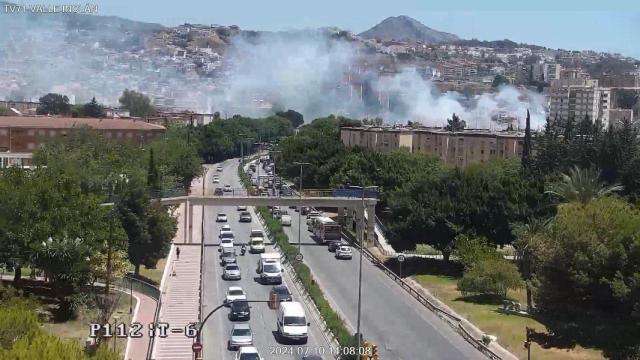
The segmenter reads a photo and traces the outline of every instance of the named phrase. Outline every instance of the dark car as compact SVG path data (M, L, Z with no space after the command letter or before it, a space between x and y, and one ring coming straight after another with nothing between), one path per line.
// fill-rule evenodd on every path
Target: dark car
M277 294L279 301L292 301L292 297L287 286L285 285L277 285L272 288L270 292L270 297L268 298L271 298L272 294Z
M223 196L224 194L223 190L221 189L223 188L215 188L214 193L215 196Z
M229 316L230 320L235 321L250 321L250 307L247 301L235 301L231 303Z
M328 244L328 251L333 252L335 252L337 248L341 245L341 242L336 240L332 241L329 241Z
M302 206L300 209L301 216L302 215L307 215L309 213L310 209L310 208L306 206Z
M250 212L246 211L243 211L240 213L239 222L252 222L252 218Z

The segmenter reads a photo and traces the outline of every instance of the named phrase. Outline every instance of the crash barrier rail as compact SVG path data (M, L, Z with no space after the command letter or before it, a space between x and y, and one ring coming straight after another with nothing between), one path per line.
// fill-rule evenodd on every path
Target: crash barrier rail
M430 300L423 295L417 290L387 267L370 252L366 249L362 249L355 236L349 232L343 231L342 235L353 246L361 250L363 255L379 268L387 275L424 306L443 319L462 335L462 337L489 358L493 360L500 360L504 359L486 346L481 339L476 339L462 324L463 319L446 311Z
M115 281L114 285L120 289L124 293L134 291L150 297L156 301L156 306L154 314L153 323L157 325L161 303L160 289L157 287L149 283L131 276L131 274L126 274L124 277ZM147 360L151 359L154 340L154 337L149 337L149 339L146 356Z

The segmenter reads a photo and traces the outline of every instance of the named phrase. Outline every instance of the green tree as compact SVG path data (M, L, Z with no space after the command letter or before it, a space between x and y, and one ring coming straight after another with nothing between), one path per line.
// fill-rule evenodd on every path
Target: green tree
M537 266L541 261L538 256L544 243L544 237L550 223L550 219L543 219L534 217L528 219L526 223L516 225L517 240L513 244L516 250L519 269L525 282L527 309L533 309L533 297L532 292L536 285L535 274L535 270Z
M128 237L128 251L129 259L135 267L135 274L138 275L140 266L151 261L155 256L152 246L152 242L148 227L148 218L149 196L146 187L139 183L130 181L130 185L120 196L117 200L116 206L122 226Z
M585 205L594 199L613 194L622 190L622 186L618 185L606 185L599 181L599 171L593 168L584 169L573 167L568 174L562 174L562 178L560 182L552 185L548 193L557 197L563 201L568 202L575 201Z
M453 114L451 119L447 119L447 124L445 127L446 131L456 132L464 130L466 127L466 123L465 121L460 119L459 116L454 113Z
M497 88L503 85L509 85L510 83L508 79L504 76L499 74L495 76L492 82L492 86L493 88Z
M634 321L640 320L640 259L640 212L621 199L610 197L596 198L586 204L570 203L559 208L558 213L544 239L544 246L539 247L536 254L541 261L536 270L540 283L536 293L536 300L542 310L557 314L579 316L595 311L599 313Z
M147 253L143 262L146 268L155 268L158 260L166 257L169 252L170 244L176 233L177 229L177 222L175 218L171 216L166 208L157 202L153 202L150 206L149 210L148 225L150 240L150 248L148 248Z
M49 93L39 98L39 105L36 110L38 114L44 115L49 114L53 115L68 114L71 109L68 97L64 95L53 93Z
M95 98L94 96L90 102L83 105L83 110L82 112L84 116L89 117L96 118L100 118L104 116L104 107L97 102Z
M531 140L532 135L531 133L530 114L528 108L527 110L526 123L525 127L525 131L521 161L522 168L525 174L529 173L531 169L531 151L532 147Z
M149 98L145 95L134 90L125 89L122 95L119 99L119 101L122 106L130 111L131 116L138 117L147 117L152 115L156 111L153 107Z
M463 276L458 282L458 288L465 296L474 294L499 296L503 298L507 296L507 291L517 289L522 287L522 280L520 275L516 266L499 257L490 257L479 260L469 269L464 272Z
M162 184L159 170L156 164L154 157L154 150L152 146L149 151L149 162L147 170L147 185L152 194L156 195L160 193L162 189Z
M497 252L494 246L491 246L486 238L467 235L465 234L461 234L456 237L454 243L454 254L466 270L470 269L477 263L484 260L496 258L500 258L501 255Z
M291 127L296 128L303 124L304 124L304 120L303 115L293 110L290 109L285 112L281 111L280 112L276 112L276 115L287 119L291 122Z

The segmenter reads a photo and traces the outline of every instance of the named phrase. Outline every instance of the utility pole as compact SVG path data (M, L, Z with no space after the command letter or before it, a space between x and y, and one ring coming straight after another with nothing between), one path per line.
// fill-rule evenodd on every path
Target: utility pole
M203 202L202 208L201 229L201 234L200 265L201 269L204 269L204 240L205 242L204 232L205 210L205 206ZM206 195L205 192L206 175L209 169L207 167L203 167L202 184L202 194L203 198ZM200 301L201 307L203 303L202 299L204 295L204 281L201 281L200 297ZM201 317L202 315L202 309L201 308L199 312ZM185 206L185 214L188 210Z
M303 166L306 165L310 165L310 163L306 162L294 162L295 165L299 165L300 167L299 186L299 198L300 200L298 208L298 254L302 253L301 252L301 214L302 208L301 210L302 205L303 177Z
M276 181L275 181L277 176L276 169L276 163L275 158L276 157L272 156L273 164L273 174L272 189L275 197L276 196L280 196L276 194L276 187L275 185ZM270 152L269 150L270 157L271 155L272 154L281 153L281 151L279 150L271 150Z
M361 325L361 314L362 292L362 270L363 258L365 235L364 221L364 217L366 209L365 204L365 192L370 189L373 190L379 188L376 186L362 187L362 188L361 200L362 198L362 217L363 218L359 219L360 223L361 236L360 239L360 248L359 269L358 292L357 319L357 348L360 349L361 345L362 337L360 323ZM370 219L370 221L376 221L374 219ZM371 224L375 224L374 222Z

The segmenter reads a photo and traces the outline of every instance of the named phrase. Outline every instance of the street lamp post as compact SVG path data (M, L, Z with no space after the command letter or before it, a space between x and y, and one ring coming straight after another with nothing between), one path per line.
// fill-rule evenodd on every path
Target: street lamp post
M300 202L298 206L298 254L302 253L301 252L301 221L302 193L302 187L303 181L302 183L303 167L305 165L310 165L310 163L306 162L294 162L295 165L299 165L300 167L299 190L299 196Z
M368 187L362 187L362 192L361 196L362 200L362 219L360 219L361 228L360 247L359 268L358 291L357 319L357 349L360 349L362 340L360 324L361 324L361 314L362 292L362 270L363 258L365 235L364 223L365 207L365 192L370 189L374 190L378 188L377 186L370 186Z
M272 189L275 197L279 195L276 195L276 189L275 185L276 181L275 181L277 176L276 169L276 164L275 157L273 157L273 176ZM270 156L272 154L281 153L281 151L279 150L271 150L273 151L269 151Z
M238 134L238 135L240 138L241 157L241 163L245 162L244 161L243 146L243 138L247 135L243 133Z
M201 245L200 264L201 272L204 268L204 244L205 236L204 238L205 216L205 206L203 201L202 209L201 228ZM209 169L207 167L203 167L202 184L202 194L203 198L206 194L205 193L206 175ZM201 281L200 294L200 304L201 308L203 303L202 301L204 294L204 281ZM199 312L200 319L202 315L202 308ZM189 211L186 208L185 211Z

